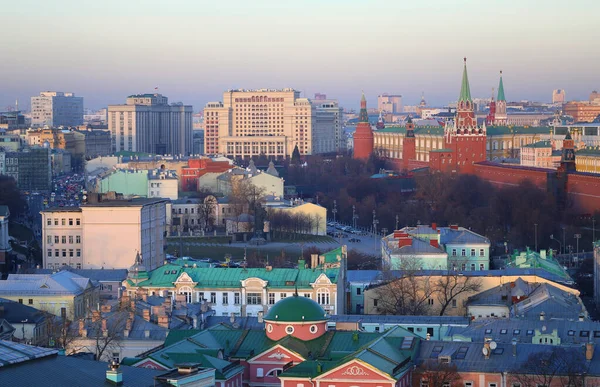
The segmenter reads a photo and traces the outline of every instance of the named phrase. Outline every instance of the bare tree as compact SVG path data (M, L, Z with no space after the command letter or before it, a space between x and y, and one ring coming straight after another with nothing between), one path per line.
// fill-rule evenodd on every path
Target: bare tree
M376 288L375 293L377 296L377 307L380 312L384 314L405 315L425 315L430 314L431 307L430 302L435 292L435 287L432 285L427 277L418 275L418 271L421 266L421 260L413 257L403 261L401 270L394 272L387 270L383 270L383 283Z
M215 196L209 195L200 203L198 205L197 212L199 216L199 222L201 222L201 228L205 229L214 225L215 219L215 213L217 202Z
M121 347L121 342L124 337L124 331L126 328L126 322L129 316L128 312L124 310L112 313L105 317L91 322L88 326L88 336L87 336L91 343L90 348L91 346L97 360L105 359L104 358L108 352L113 352Z
M551 350L536 352L530 355L527 360L517 369L512 372L513 383L519 384L523 387L551 386L553 382L563 387L584 387L584 375L587 370L585 358L579 349L554 348Z
M229 196L229 201L234 215L236 219L236 230L239 230L240 215L247 214L251 211L253 211L256 205L264 196L264 189L256 186L246 179L241 179L232 181L232 190Z
M72 325L71 321L44 311L46 318L46 329L40 337L38 341L38 345L48 347L64 349L67 355L78 351L73 345L73 343L79 338L77 330Z
M460 275L455 270L440 277L434 285L437 300L440 305L439 315L443 316L450 305L461 295L477 292L481 289L482 281L475 277Z
M413 387L459 387L461 384L461 378L459 373L458 373L456 365L443 362L437 359L427 359L427 360L414 369L412 378L413 382Z

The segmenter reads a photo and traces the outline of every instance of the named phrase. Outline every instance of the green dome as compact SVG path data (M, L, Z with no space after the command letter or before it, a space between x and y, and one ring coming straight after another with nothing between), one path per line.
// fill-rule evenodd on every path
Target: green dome
M326 319L326 314L322 307L318 303L307 297L300 297L297 295L286 298L278 302L272 307L270 309L264 319L273 321L290 322L318 321L322 321Z

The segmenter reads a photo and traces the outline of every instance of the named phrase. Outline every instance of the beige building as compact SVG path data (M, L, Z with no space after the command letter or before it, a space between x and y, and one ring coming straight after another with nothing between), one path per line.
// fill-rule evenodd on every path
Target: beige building
M76 268L91 269L120 269L130 267L132 258L138 250L141 253L146 267L155 268L164 261L165 232L167 231L167 199L143 199L117 200L86 204L80 207L68 208L52 208L41 212L43 225L43 262L45 268L59 268L66 265Z
M559 150L555 151L552 146L552 142L548 140L540 141L535 143L526 145L521 148L520 155L520 165L541 168L556 169L560 163L561 153Z
M77 131L72 130L43 128L45 129L29 130L26 135L28 144L34 146L43 146L47 142L51 149L61 149L70 153L74 156L84 156L85 152L85 135Z
M31 97L31 125L34 127L46 126L51 127L57 127L61 126L68 127L80 126L83 122L83 97L76 97L72 92L42 91L39 96Z
M402 95L390 95L385 93L378 96L378 110L386 113L390 113L395 114L403 112L402 101Z
M127 98L126 105L108 105L108 127L111 134L112 148L113 152L127 151L166 155L189 155L192 150L192 106L176 103L168 104L168 98L160 94L150 94L132 95Z
M73 321L86 315L89 310L96 307L99 301L99 286L93 284L89 279L65 270L52 274L10 274L7 280L0 281L0 297L36 308Z
M481 284L479 290L475 291L467 291L455 297L456 302L452 301L446 310L444 314L454 316L465 316L467 312L466 305L468 298L475 295L507 283L513 282L520 278L521 280L532 283L548 283L561 290L579 297L580 293L578 290L533 274L525 275L512 275L504 274L500 270L498 275L474 276L470 277L466 271L460 275L450 276L450 280L447 284L452 284L455 277L460 285L467 277L472 281L477 281ZM398 292L406 289L405 285L398 285L397 280L388 283L372 286L364 290L364 314L379 314L384 313L382 309L385 305L389 305L394 302L393 299L398 297ZM433 285L444 278L442 275L418 275L416 283L423 284L430 284L429 288L425 285L419 286L416 299L421 299L428 304L428 311L427 315L439 315L441 305L439 295L435 293L423 299L426 292L430 292Z
M555 89L554 91L553 89L552 99L552 103L555 104L564 104L566 100L566 95L564 89Z
M249 90L231 90L224 93L222 102L212 102L207 104L204 110L205 130L205 154L222 154L228 157L249 157L263 155L278 157L290 157L295 147L298 146L300 153L305 154L335 152L341 143L341 110L336 102L325 103L321 99L317 104L306 98L301 98L299 91L288 88L280 90L267 89Z
M327 208L311 203L307 203L298 199L289 201L282 200L278 197L276 197L266 203L265 207L268 213L272 214L276 212L282 212L291 215L303 215L310 223L310 227L306 233L317 235L326 235Z

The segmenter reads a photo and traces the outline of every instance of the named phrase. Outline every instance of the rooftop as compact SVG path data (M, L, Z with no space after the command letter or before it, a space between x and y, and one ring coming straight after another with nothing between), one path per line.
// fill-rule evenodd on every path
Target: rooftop
M9 274L8 279L0 282L0 295L19 294L63 294L74 295L82 293L88 288L93 286L89 279L67 271L61 271L53 274Z

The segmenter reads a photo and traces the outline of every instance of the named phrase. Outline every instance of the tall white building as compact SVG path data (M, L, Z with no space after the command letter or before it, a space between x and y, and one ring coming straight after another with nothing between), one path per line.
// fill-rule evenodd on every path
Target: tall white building
M138 251L142 256L144 265L148 268L156 268L164 262L164 249L167 214L166 215L168 199L133 199L129 200L114 200L87 204L80 207L51 208L42 212L43 256L44 267L52 269L67 265L79 269L121 269L130 267L134 263L132 259Z
M189 155L192 151L192 106L179 103L168 104L168 98L160 94L148 94L132 95L127 98L126 105L108 105L108 126L111 133L112 148L113 152L126 151L141 152L164 155Z
M64 127L77 126L83 124L83 97L75 97L74 93L68 92L45 91L41 92L39 96L31 97L31 126L36 127L47 126L51 127L66 126Z
M300 97L300 92L290 88L279 90L268 89L248 90L231 90L224 93L222 102L212 102L207 104L204 111L205 129L205 154L221 154L231 157L249 157L263 155L278 157L289 157L297 145L301 154L309 154L334 152L338 150L339 142L336 138L336 131L341 134L341 111L335 101L314 101Z

